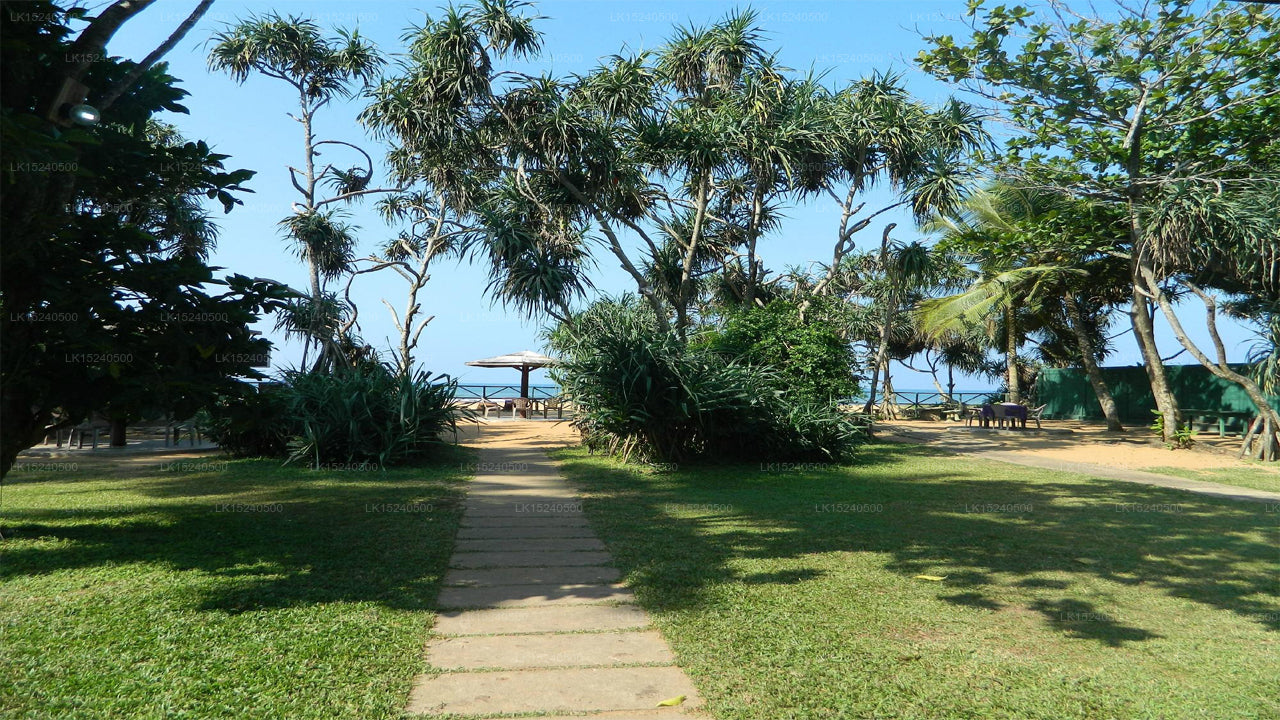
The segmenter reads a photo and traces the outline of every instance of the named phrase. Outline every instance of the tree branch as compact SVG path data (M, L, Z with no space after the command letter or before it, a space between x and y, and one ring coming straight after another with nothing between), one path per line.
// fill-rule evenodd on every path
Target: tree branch
M126 75L109 88L98 101L98 109L105 112L109 108L151 67L176 46L181 40L196 24L215 0L202 0L192 12L163 43L130 69Z

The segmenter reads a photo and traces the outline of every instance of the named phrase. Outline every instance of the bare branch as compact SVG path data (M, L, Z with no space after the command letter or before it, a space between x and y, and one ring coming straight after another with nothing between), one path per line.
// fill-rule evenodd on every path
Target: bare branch
M192 12L163 43L144 58L141 62L136 64L119 80L109 88L98 101L98 109L104 112L114 104L118 98L131 88L142 75L172 49L194 26L215 0L202 0Z

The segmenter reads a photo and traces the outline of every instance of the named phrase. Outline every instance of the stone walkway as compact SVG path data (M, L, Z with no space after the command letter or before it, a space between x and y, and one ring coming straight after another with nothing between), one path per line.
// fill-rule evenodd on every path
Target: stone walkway
M701 704L696 692L646 613L635 604L631 591L618 583L619 574L605 548L587 524L576 496L538 446L500 442L482 447L453 558L437 602L440 612L426 656L435 672L416 678L406 711L426 715L456 714L482 718L512 713L541 718L609 718L615 720L661 720L696 717L686 711ZM657 703L682 695L687 697L681 706L659 708Z

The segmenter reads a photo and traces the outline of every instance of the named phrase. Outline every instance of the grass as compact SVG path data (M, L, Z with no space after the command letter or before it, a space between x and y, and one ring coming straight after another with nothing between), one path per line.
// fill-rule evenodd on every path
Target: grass
M1280 492L1280 471L1259 467L1238 467L1203 469L1192 469L1176 467L1153 467L1145 469L1149 472L1164 474L1194 480L1212 482L1273 492Z
M567 476L584 490L589 517L719 720L910 718L1073 719L1280 718L1280 551L1280 507L1203 497L1171 490L948 456L920 447L877 443L849 467L684 467L663 475L571 449L557 454Z
M436 465L385 471L312 471L263 460L225 460L214 455L116 472L83 464L75 471L34 463L9 475L0 497L5 539L0 551L0 718L123 718L400 718L412 677L426 668L421 648L435 616L429 611L452 549L468 452L452 448Z

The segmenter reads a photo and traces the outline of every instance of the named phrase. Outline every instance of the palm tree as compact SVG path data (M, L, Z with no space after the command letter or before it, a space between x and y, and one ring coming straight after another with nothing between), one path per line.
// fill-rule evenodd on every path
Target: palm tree
M1122 429L1116 404L1097 363L1101 348L1091 329L1098 324L1094 314L1124 299L1111 289L1123 287L1123 281L1104 281L1114 275L1115 260L1105 256L1086 261L1070 249L1054 247L1066 237L1108 231L1107 217L1097 216L1087 203L1068 201L1057 196L996 184L967 198L956 213L934 217L926 229L941 232L941 244L967 254L977 263L980 277L963 293L922 303L920 310L921 325L930 336L984 334L1006 357L1006 383L1011 401L1020 402L1022 392L1017 354L1030 329L1054 327L1053 315L1059 315L1075 342L1075 357L1084 369L1111 431ZM1092 299L1083 298L1087 285Z
M1045 284L1055 288L1058 281L1054 274L1070 271L1056 266L1039 266L1003 269L992 263L979 268L979 278L966 290L949 296L925 300L918 306L917 317L922 331L928 338L939 339L949 337L977 339L981 338L1002 351L1006 359L1005 381L1011 402L1021 402L1021 388L1018 353L1025 336L1024 317L1041 310L1040 301L1047 296Z

